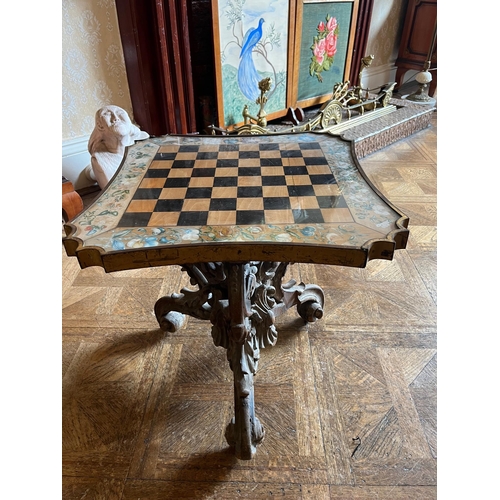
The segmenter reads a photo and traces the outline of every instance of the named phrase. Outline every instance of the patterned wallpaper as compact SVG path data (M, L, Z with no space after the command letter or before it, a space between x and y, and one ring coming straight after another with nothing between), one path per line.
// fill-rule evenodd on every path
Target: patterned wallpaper
M114 104L126 110L133 120L132 108L124 61L114 0L62 0L62 141L69 139L90 135L94 127L94 116L96 111L105 104Z
M366 53L376 55L371 67L373 69L379 66L383 66L389 64L394 64L397 58L407 4L407 0L375 0L374 2L367 46Z

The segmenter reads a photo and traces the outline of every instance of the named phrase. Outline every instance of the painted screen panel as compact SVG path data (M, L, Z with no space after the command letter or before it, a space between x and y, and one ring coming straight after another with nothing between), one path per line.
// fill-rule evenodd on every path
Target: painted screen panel
M272 84L271 89L267 94L266 112L269 114L286 109L289 14L289 0L218 0L218 11L220 58L221 75L218 76L222 91L224 114L224 122L226 126L242 122L242 109L247 104L251 116L256 116L259 108L255 101L260 94L257 82L270 76Z
M298 83L298 91L297 100L301 101L332 92L333 87L336 83L344 81L351 24L353 6L353 2L321 2L317 3L303 3L302 27L300 53L300 65Z

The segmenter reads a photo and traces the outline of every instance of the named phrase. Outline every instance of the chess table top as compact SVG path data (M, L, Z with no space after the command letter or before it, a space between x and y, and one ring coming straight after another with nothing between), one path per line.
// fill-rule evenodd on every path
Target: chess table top
M309 132L296 134L245 136L167 136L140 141L128 148L121 166L107 187L91 206L65 225L66 236L63 240L67 253L78 257L81 267L102 266L107 272L144 267L205 262L277 261L318 263L362 267L371 259L392 259L394 250L404 248L408 237L408 219L376 190L362 170L353 153L352 143L331 135Z

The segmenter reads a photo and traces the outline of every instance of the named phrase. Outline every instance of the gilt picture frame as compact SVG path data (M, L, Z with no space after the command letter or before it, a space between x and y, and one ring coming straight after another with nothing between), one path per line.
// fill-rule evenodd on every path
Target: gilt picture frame
M356 31L356 25L358 14L359 0L298 0L295 7L296 14L294 48L294 69L292 75L292 93L291 102L293 107L308 107L321 104L331 98L334 85L349 79Z
M255 101L261 94L257 83L268 76L271 80L270 90L265 94L267 100L265 107L268 121L285 115L293 97L293 55L295 47L294 37L296 14L296 0L212 0L212 11L217 103L217 118L219 127L230 128L244 124L243 109L247 105L250 116L256 117L260 107Z

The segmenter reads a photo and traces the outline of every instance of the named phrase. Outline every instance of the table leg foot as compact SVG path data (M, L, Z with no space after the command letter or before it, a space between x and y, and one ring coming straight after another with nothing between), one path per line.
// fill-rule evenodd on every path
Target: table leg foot
M299 314L306 322L313 322L323 317L323 310L319 303L311 301L298 305L297 309Z
M171 311L166 314L160 316L159 325L161 330L165 332L173 333L177 331L184 325L186 321L186 316L183 314L175 311Z
M307 322L314 322L323 317L324 295L323 291L318 285L305 285L302 283L298 285L293 280L282 286L283 299L282 301L286 310L296 304L298 313L303 320Z
M253 375L246 361L245 344L240 344L231 348L233 357L238 357L239 350L239 358L236 367L234 362L230 363L232 366L234 374L234 406L235 416L228 425L226 429L225 436L229 445L234 447L236 457L243 460L249 460L253 458L256 452L257 445L261 443L264 437L265 433L263 426L255 415L254 398Z
M172 333L180 329L184 324L186 319L184 315L189 315L196 318L206 320L210 318L211 309L207 303L209 292L205 287L195 291L184 288L181 292L160 298L155 304L154 310L157 321L162 331Z

